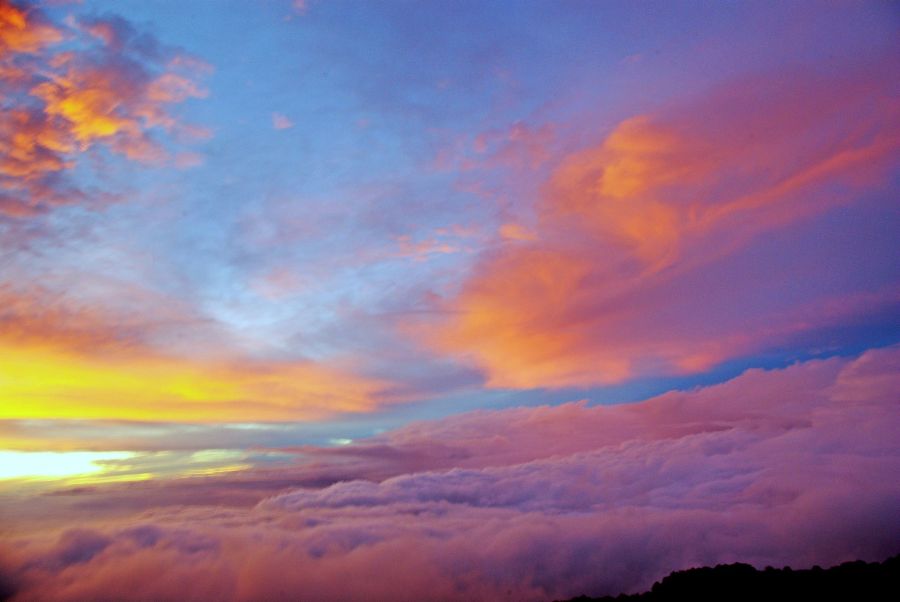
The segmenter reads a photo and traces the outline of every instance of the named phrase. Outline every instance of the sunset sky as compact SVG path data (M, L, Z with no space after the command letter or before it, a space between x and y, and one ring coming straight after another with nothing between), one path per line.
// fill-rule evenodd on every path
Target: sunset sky
M23 600L534 599L640 591L671 570L720 562L805 566L900 553L900 11L895 3L757 2L207 0L0 1L0 597Z

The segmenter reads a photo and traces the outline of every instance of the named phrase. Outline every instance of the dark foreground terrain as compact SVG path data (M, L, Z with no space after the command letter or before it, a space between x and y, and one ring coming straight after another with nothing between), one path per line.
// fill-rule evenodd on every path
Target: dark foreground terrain
M868 563L861 561L852 561L827 569L817 567L801 570L767 568L762 571L743 563L690 569L674 572L653 585L650 591L632 595L607 596L596 598L582 596L561 602L645 602L668 601L688 602L783 601L804 601L833 600L853 602L900 602L900 554L881 562ZM13 584L0 573L0 600L7 600L15 594Z
M638 594L593 598L582 596L565 602L685 601L816 600L830 599L852 601L900 601L900 554L880 563L848 562L828 569L816 568L801 570L767 568L760 571L749 565L739 563L692 569L674 572L653 585L650 591Z

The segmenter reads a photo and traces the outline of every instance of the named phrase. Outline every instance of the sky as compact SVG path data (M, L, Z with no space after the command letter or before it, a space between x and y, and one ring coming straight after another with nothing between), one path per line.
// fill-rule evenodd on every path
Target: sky
M491 599L537 600L640 591L671 570L721 562L802 567L900 553L900 397L900 75L900 10L889 2L267 1L0 1L0 598L23 600Z

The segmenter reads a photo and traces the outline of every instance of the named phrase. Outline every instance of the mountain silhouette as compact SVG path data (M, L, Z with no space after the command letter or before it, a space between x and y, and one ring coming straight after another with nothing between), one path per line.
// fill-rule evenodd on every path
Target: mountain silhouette
M562 602L610 602L705 601L810 600L831 599L858 602L900 600L900 554L881 562L850 561L828 569L815 566L810 569L793 570L789 567L778 569L770 567L760 571L748 564L738 563L676 571L655 583L649 591L637 594L592 598L585 595Z

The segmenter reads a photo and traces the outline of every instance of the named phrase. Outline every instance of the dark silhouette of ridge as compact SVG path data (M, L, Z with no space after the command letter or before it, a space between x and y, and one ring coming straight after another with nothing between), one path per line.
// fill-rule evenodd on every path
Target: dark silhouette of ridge
M789 566L779 570L768 566L763 570L757 570L751 565L740 563L675 571L653 585L650 591L637 594L596 597L581 596L560 602L731 602L816 601L824 599L853 602L900 602L900 554L881 562L867 563L859 560L849 562L827 569L816 566L810 569L792 570ZM9 599L17 593L15 584L0 573L0 601Z
M854 602L883 601L900 602L900 554L880 563L874 562L852 561L827 569L817 566L803 570L792 570L789 566L779 570L768 566L763 570L757 570L751 565L739 563L691 569L673 572L653 585L650 591L631 595L607 596L596 598L582 596L562 602L616 602L703 601L814 600L831 599Z

